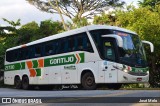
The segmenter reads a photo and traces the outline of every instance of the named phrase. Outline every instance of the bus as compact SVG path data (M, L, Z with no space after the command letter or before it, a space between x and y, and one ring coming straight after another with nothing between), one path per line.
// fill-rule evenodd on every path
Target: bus
M40 39L32 42L11 48L6 50L5 60L4 83L8 85L15 85L15 87L19 89L21 88L26 90L31 88L33 86L41 86L46 87L57 85L78 85L87 90L91 90L96 89L98 85L104 85L110 89L118 89L124 84L139 83L143 83L148 82L149 78L149 70L143 45L144 43L149 45L152 53L154 49L152 42L146 41L141 41L136 33L126 29L114 26L100 25L90 25L84 27L72 30Z

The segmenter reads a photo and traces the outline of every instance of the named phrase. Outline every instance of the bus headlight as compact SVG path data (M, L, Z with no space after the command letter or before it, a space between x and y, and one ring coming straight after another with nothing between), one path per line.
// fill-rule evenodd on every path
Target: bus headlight
M127 73L129 71L126 69L122 70Z
M125 66L122 70L127 73L132 70L130 66Z

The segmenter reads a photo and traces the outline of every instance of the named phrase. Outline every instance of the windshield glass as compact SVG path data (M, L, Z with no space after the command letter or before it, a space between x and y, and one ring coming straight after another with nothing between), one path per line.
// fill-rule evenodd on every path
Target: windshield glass
M118 31L114 31L114 34L116 34L122 37L123 41L123 48L119 48L120 60L121 63L127 64L131 66L138 67L144 67L148 64L146 62L146 58L145 54L144 49L140 40L138 36L138 35L127 33L122 32Z

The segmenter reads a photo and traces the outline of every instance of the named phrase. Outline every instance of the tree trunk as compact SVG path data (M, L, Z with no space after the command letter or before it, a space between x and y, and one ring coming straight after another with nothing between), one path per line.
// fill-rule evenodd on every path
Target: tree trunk
M62 21L63 26L66 31L68 30L68 29L65 23L64 19L62 15L62 13L60 9L58 4L58 0L56 0L56 8L51 2L51 0L49 0L50 5L54 8L54 6L57 10L57 11L59 14Z

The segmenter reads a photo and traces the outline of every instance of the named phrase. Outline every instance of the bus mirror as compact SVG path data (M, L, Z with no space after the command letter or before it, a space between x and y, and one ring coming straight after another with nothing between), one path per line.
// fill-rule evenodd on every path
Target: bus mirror
M151 42L147 41L144 41L143 39L142 43L150 45L150 48L151 52L154 52L154 46Z
M115 38L117 42L117 44L119 47L123 47L123 40L120 36L113 34L109 34L107 35L103 35L101 36L106 38L107 37L111 38Z

